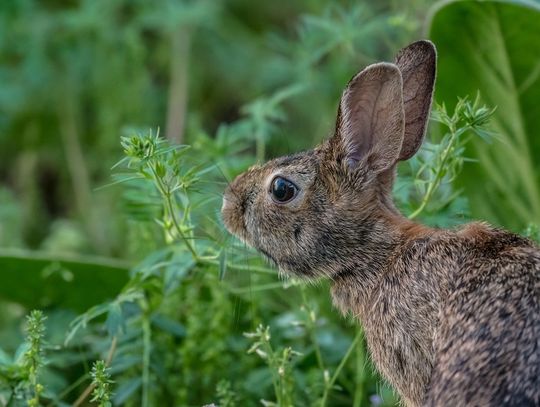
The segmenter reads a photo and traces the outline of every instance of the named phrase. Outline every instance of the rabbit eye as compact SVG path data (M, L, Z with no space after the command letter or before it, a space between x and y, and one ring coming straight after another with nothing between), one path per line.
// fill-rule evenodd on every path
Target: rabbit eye
M298 189L293 183L281 177L275 177L271 184L271 191L272 197L275 201L279 203L283 203L287 202L291 200L296 196Z

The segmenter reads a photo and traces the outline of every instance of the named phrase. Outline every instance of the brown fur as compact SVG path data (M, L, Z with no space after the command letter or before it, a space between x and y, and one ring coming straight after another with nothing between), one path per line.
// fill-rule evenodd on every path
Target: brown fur
M480 223L473 223L454 231L436 230L409 221L396 210L390 196L397 160L408 158L417 151L422 141L430 106L435 72L435 52L431 43L419 40L399 53L395 64L378 64L367 68L352 79L343 95L334 136L314 150L274 160L251 169L237 178L226 190L222 212L227 228L276 263L282 271L306 278L328 277L333 281L332 294L335 305L344 313L350 313L362 323L374 363L384 376L396 389L407 406L500 406L540 406L540 249L527 239ZM270 184L277 174L298 186L298 195L285 205L271 199Z

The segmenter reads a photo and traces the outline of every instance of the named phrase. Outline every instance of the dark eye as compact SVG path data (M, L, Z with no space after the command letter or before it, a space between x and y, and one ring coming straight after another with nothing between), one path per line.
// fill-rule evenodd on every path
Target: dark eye
M293 199L296 195L298 190L296 186L291 182L281 177L277 177L272 181L271 188L271 193L273 198L276 202L283 203L287 202Z

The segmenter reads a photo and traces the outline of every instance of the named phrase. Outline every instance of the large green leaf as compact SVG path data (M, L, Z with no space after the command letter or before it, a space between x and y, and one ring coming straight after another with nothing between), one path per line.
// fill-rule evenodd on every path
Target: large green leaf
M52 306L59 306L77 311L84 311L90 307L107 299L115 297L122 287L128 281L128 269L125 263L116 260L81 256L52 256L36 252L1 249L0 254L0 299L16 302L21 304L27 308L44 308Z
M473 97L480 91L483 101L490 106L498 106L493 121L494 129L500 138L489 144L479 140L474 141L469 154L478 159L480 163L467 163L459 181L465 188L466 193L470 199L473 215L516 230L522 230L528 222L540 223L540 92L540 6L538 2L524 1L478 1L467 0L441 2L433 8L429 24L429 36L437 46L439 54L436 100L453 106L458 96L469 95Z

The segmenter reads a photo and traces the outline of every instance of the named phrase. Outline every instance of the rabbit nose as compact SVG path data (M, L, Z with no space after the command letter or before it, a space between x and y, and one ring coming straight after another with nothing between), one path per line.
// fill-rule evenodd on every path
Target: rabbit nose
M221 206L221 213L223 213L227 211L228 210L232 209L233 204L231 200L234 198L234 194L231 193L230 188L231 187L228 187L223 194L223 202Z
M222 213L226 213L225 212L232 209L233 205L233 204L231 201L231 199L230 194L227 194L227 191L223 196L221 211Z
M226 189L223 195L222 206L221 211L223 215L225 215L235 210L235 209L238 205L238 196L237 198L238 192L234 191L232 186L230 184Z
M241 209L241 199L238 195L238 192L234 190L230 185L225 191L223 197L221 212L222 217L224 225L228 231L236 235L242 234L243 230L243 213Z
M225 190L223 195L222 212L225 210L232 210L237 207L240 206L245 192L241 182L240 181L244 178L244 174L240 174L231 182L227 186Z

